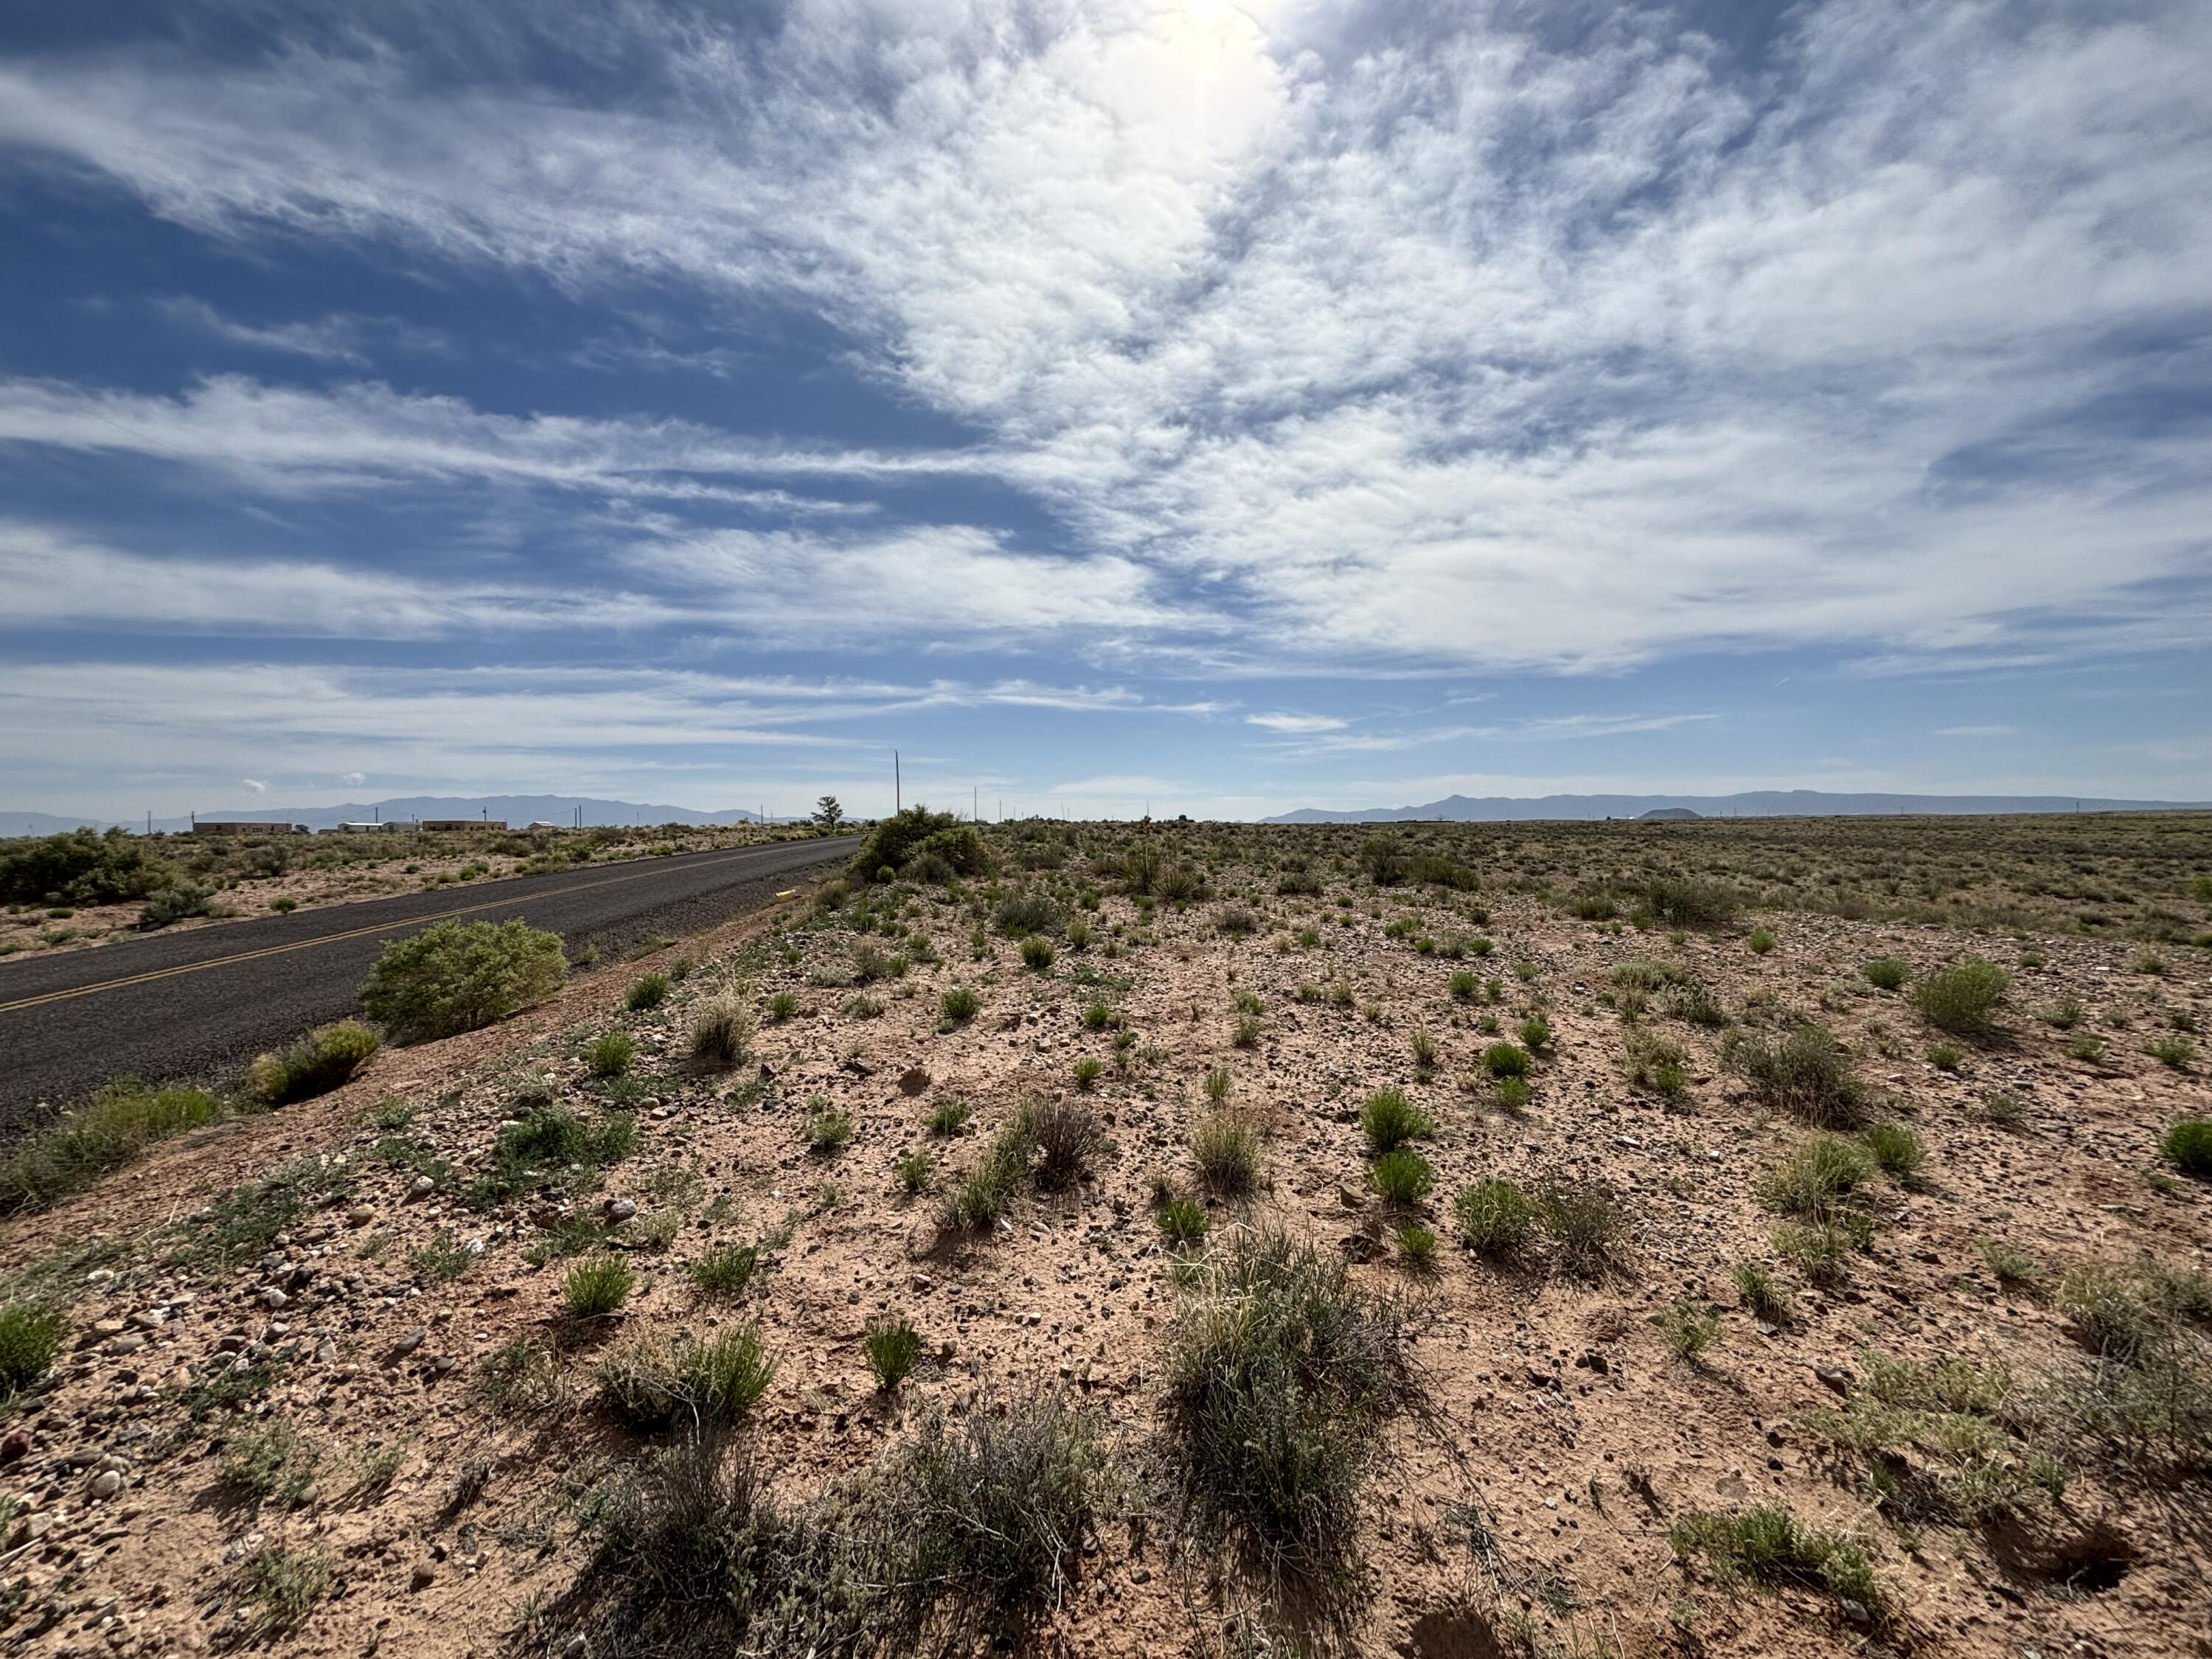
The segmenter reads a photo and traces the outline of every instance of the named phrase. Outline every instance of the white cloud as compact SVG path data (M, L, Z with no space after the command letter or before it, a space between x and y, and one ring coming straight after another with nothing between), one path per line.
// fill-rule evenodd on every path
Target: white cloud
M356 771L343 773L339 775L339 781L349 787L358 787L366 783L368 780L365 773Z
M1934 735L1943 737L1973 738L2014 735L2018 728L2008 724L1983 724L1954 726L1936 729Z
M244 67L110 53L0 69L0 141L123 185L175 221L228 238L393 239L434 258L538 272L577 289L653 278L811 310L848 332L856 360L902 393L991 434L969 455L801 454L675 422L505 417L367 385L317 396L217 380L165 400L15 381L0 392L0 437L172 454L274 488L450 475L698 500L751 477L870 479L979 470L1039 492L1082 539L1081 557L1019 560L982 532L915 532L831 547L827 578L1010 630L1066 605L1131 661L1196 629L1209 661L1375 659L1596 670L1710 644L1863 641L1911 659L2190 641L2205 613L2158 585L2202 581L2212 496L2197 442L2077 418L2135 386L2142 367L2100 342L2169 332L2197 312L2212 252L2212 125L2200 97L2212 11L2178 0L2118 10L1846 0L1796 9L1757 79L1662 9L1624 13L1556 51L1478 7L1416 40L1394 12L1256 5L1210 17L1133 0L1067 0L1010 27L997 7L884 8L804 0L757 40L633 25L665 90L610 110L555 93L413 74L403 52L291 53ZM777 603L814 615L793 577L813 545L750 536L690 548L701 580L757 572ZM1006 590L943 602L932 562Z
M257 795L266 793L269 787L268 782L250 778L243 778L239 781L240 786L251 793Z
M1278 712L1252 714L1245 717L1248 724L1273 732L1285 733L1310 733L1341 730L1348 722L1334 716Z

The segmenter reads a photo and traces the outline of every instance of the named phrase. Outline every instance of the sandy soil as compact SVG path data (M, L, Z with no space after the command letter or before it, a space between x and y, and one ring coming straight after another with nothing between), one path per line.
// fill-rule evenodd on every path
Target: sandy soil
M670 1331L757 1316L780 1363L753 1433L779 1492L796 1497L874 1456L925 1404L1060 1384L1099 1405L1133 1446L1156 1428L1160 1334L1178 1294L1147 1196L1155 1170L1188 1179L1186 1142L1212 1067L1267 1127L1268 1190L1244 1213L1216 1206L1215 1225L1279 1224L1353 1254L1361 1279L1414 1294L1426 1410L1401 1419L1363 1523L1369 1595L1336 1639L1347 1650L1437 1658L1497 1653L2155 1655L2212 1651L2206 1486L2154 1492L2081 1469L2065 1490L2063 1524L2104 1538L2090 1571L2008 1564L1961 1525L1900 1532L1802 1419L1861 1384L1864 1352L2000 1360L2024 1379L2082 1363L2057 1312L1996 1284L1977 1242L2002 1240L2051 1265L2149 1255L2182 1270L2209 1268L2207 1188L2157 1173L2164 1125L2208 1102L2203 1080L2139 1052L2171 1014L2212 1016L2202 962L2158 977L2130 972L2129 946L2083 941L1973 939L1930 927L1768 915L1778 948L1755 956L1741 933L1647 936L1569 920L1531 899L1488 895L1479 929L1443 895L1346 889L1258 903L1275 932L1227 938L1212 902L1144 915L1125 897L1103 899L1093 945L1038 975L996 934L970 959L972 917L921 897L901 924L928 933L941 959L871 988L880 1014L848 1012L853 934L830 925L691 943L701 964L658 1011L624 1013L617 967L498 1030L385 1054L337 1095L191 1138L56 1210L0 1226L0 1264L69 1277L79 1337L0 1486L16 1498L0 1577L17 1598L3 1639L42 1653L197 1651L236 1635L238 1562L267 1542L327 1558L331 1589L282 1649L303 1653L494 1654L517 1646L586 1558L585 1495L640 1446L592 1406L584 1354L565 1410L527 1421L495 1416L471 1392L475 1368L506 1342L555 1329L563 1263L526 1267L536 1203L475 1213L459 1199L527 1079L588 1104L582 1042L617 1024L635 1034L639 1148L574 1209L622 1200L682 1215L665 1255L641 1247L626 1327ZM1733 1013L1761 994L1822 1018L1931 1152L1924 1180L1883 1189L1875 1242L1835 1292L1798 1284L1794 1321L1765 1326L1739 1304L1730 1267L1771 1254L1753 1182L1801 1137L1717 1063L1715 1031L1646 1016L1691 1055L1687 1094L1668 1102L1627 1080L1619 1015L1600 1001L1613 963L1655 956L1691 969ZM956 1173L1024 1097L1073 1091L1073 1062L1115 1051L1080 1016L1100 996L1137 1036L1088 1095L1110 1126L1114 1151L1071 1193L1025 1199L997 1237L940 1239L932 1197L902 1197L892 1166L911 1147L934 1146ZM1236 1600L1146 1528L1109 1525L1042 1644L1071 1654L1200 1650ZM1816 1590L1720 1589L1674 1560L1669 1522L1765 1501L1867 1540L1897 1614L1875 1628ZM1601 1176L1620 1191L1632 1231L1616 1273L1598 1284L1480 1261L1449 1241L1451 1192L1491 1175ZM174 1392L240 1346L295 1356L248 1414L288 1417L322 1458L309 1499L290 1512L227 1506L213 1480L234 1416L190 1427ZM352 1190L252 1261L176 1261L175 1228L227 1188L314 1155L350 1160ZM1446 1239L1430 1273L1400 1261L1363 1177L1358 1103L1395 1083L1439 1119L1430 1223ZM1970 947L2015 970L2002 1038L1939 1070L1910 1008L1857 975L1877 955L1929 969ZM759 998L793 989L803 1012L763 1027L744 1071L702 1077L677 1061L692 1002L740 980ZM712 1241L757 1239L789 1222L792 1234L742 1310L702 1303L678 1269ZM1483 1048L1540 1005L1553 1027L1525 1110L1507 1114L1470 1078ZM908 1314L943 1359L892 1397L876 1393L861 1340L875 1313ZM380 1164L370 1109L396 1097L453 1175L413 1198L414 1169ZM2113 1038L2101 1064L2073 1061L2033 1011L2072 995ZM1722 1336L1697 1364L1670 1352L1654 1321L1681 1299L1720 1310ZM854 1115L852 1144L827 1158L806 1151L799 1123L817 1098ZM1488 959L1440 961L1383 929L1405 916L1422 932L1494 939ZM388 1489L349 1494L347 1470L389 1447L404 1452ZM450 1281L410 1265L441 1237L481 1254ZM945 1144L924 1131L932 1105L956 1097L976 1108L969 1132ZM1446 980L1462 966L1503 982L1499 1003L1455 1001ZM981 1015L947 1030L938 998L955 983L980 992ZM1265 1004L1256 1046L1234 1044L1238 993ZM1408 1044L1418 1026L1441 1048L1432 1073L1416 1073ZM2008 1126L1984 1109L1998 1089L2026 1107ZM1352 1006L1298 996L1344 981Z

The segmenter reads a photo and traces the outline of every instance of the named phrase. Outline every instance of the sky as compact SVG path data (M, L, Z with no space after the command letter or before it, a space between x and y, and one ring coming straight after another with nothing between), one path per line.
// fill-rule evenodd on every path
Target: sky
M0 16L0 807L132 817L425 793L574 793L708 808L886 810L898 750L907 802L1084 817L1415 804L1445 795L1795 787L2212 799L2212 9L2197 0L1620 4L1163 0L792 0L761 6L240 0L90 7L25 0Z

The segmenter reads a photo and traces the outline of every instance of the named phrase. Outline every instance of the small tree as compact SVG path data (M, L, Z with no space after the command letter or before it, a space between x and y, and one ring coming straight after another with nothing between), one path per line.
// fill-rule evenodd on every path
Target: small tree
M835 796L826 794L818 799L811 818L823 835L834 835L845 816L842 807Z

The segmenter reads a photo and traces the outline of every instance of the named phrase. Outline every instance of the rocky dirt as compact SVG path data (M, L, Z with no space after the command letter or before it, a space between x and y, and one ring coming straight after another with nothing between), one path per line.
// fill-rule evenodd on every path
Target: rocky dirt
M592 1344L563 1346L558 1225L579 1226L640 1270L623 1329L696 1332L757 1317L779 1364L749 1434L779 1493L799 1498L876 1456L927 1407L1062 1387L1103 1412L1138 1464L1158 1431L1161 1334L1179 1296L1176 1260L1152 1218L1156 1174L1191 1190L1188 1143L1213 1069L1266 1133L1266 1188L1249 1206L1211 1205L1214 1228L1277 1224L1350 1254L1360 1280L1411 1296L1423 1399L1401 1416L1364 1509L1364 1590L1316 1644L1376 1654L2212 1653L2205 1479L2081 1459L2057 1503L2038 1499L2033 1540L1940 1517L1907 1523L1818 1425L1868 1386L1868 1353L2002 1364L2022 1389L2089 1363L2048 1288L1998 1283L1982 1244L2024 1251L2051 1285L2068 1264L2150 1258L2183 1273L2209 1270L2208 1188L2161 1165L2160 1133L2208 1103L2203 1073L2151 1059L2147 1039L2212 1015L2201 952L2144 973L2131 945L1771 912L1716 932L1637 932L1521 892L1372 886L1344 865L1312 896L1274 892L1285 831L1213 848L1212 897L1185 906L1138 901L1097 878L1089 941L1037 973L988 921L990 895L897 886L856 933L853 909L800 904L680 950L696 962L660 1007L627 1012L623 988L679 952L598 973L504 1029L382 1055L338 1094L190 1137L60 1208L0 1225L0 1260L16 1291L69 1302L71 1344L45 1391L18 1401L3 1444L4 1644L51 1654L195 1652L253 1639L248 1571L272 1547L327 1576L278 1650L319 1654L569 1651L546 1613L591 1553L594 1492L645 1446L594 1402ZM1879 1187L1872 1243L1826 1288L1779 1262L1756 1183L1806 1133L1720 1063L1721 1030L1645 1011L1639 1025L1685 1051L1686 1087L1673 1099L1630 1080L1612 969L1632 958L1676 963L1736 1021L1815 1017L1849 1044L1860 1077L1929 1148L1922 1176ZM1104 1523L1037 1646L1070 1654L1206 1651L1255 1593L1157 1524ZM944 1235L935 1193L903 1194L894 1165L915 1147L933 1152L941 1188L1024 1099L1071 1094L1103 1115L1111 1148L1071 1191L1025 1196L992 1236ZM1487 1176L1606 1182L1629 1229L1601 1279L1479 1258L1453 1241L1451 1194ZM1673 1522L1769 1503L1866 1545L1887 1612L1808 1585L1719 1584L1668 1547ZM569 1190L471 1206L501 1124L543 1098L636 1114L636 1150ZM1365 1179L1359 1104L1396 1085L1435 1117L1434 1267L1409 1262ZM1922 973L1971 950L2014 975L1997 1035L1939 1066L1906 1000L1868 984L1862 964L1893 955ZM735 987L763 1012L750 1058L734 1071L702 1072L683 1058L696 1004ZM282 1421L310 1476L298 1492L245 1502L221 1479L227 1448ZM485 1361L521 1339L555 1357L559 1398L495 1410L479 1386ZM863 1353L869 1319L910 1316L935 1360L894 1394L878 1392ZM1501 1109L1480 1057L1539 1009L1550 1024L1522 1109ZM714 1243L763 1241L764 1268L738 1304L705 1301L680 1269ZM1747 1260L1776 1264L1796 1314L1773 1323L1745 1309L1730 1273ZM1718 1314L1718 1339L1694 1360L1672 1350L1658 1322L1681 1304ZM2073 998L2109 1047L2092 1063L2036 1012ZM594 1081L583 1048L617 1027L638 1044L623 1079ZM817 1155L802 1126L823 1104L852 1115L850 1144ZM858 954L903 951L904 971L854 986ZM956 1098L975 1109L959 1135L932 1136L930 1111ZM981 997L972 1020L945 1019L939 997L957 984ZM1227 904L1256 913L1249 937L1222 930Z

